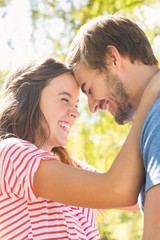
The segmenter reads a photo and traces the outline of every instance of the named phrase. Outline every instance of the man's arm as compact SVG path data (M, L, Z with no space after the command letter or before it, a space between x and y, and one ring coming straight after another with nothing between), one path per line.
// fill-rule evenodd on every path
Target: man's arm
M144 212L144 225L143 240L159 240L160 238L160 184L153 187L147 192L146 196Z

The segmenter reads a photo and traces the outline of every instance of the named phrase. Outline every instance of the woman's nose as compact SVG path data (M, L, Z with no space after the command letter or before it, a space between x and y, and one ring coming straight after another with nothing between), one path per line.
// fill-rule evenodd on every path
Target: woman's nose
M80 114L77 108L75 107L71 109L70 114L72 117L77 118L81 115Z

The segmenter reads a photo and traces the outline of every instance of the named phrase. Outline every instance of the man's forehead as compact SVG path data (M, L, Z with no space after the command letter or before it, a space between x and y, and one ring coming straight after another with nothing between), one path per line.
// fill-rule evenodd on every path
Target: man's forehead
M74 76L80 88L82 83L82 81L81 83L82 79L82 74L83 76L82 71L79 65L78 64L74 70Z
M74 76L78 84L82 91L82 92L86 93L86 86L88 83L89 81L91 85L91 83L93 79L97 78L98 75L99 77L99 73L97 69L94 69L90 68L83 63L78 63L75 68L74 71Z

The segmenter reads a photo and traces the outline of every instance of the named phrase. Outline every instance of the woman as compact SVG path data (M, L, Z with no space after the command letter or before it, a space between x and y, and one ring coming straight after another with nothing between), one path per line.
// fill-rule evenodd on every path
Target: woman
M150 87L149 91L145 91L144 99L148 101L142 100L139 112L141 111L141 118L138 114L128 137L124 145L111 168L107 173L97 173L82 169L81 164L73 159L64 147L67 143L67 138L71 127L79 114L77 107L79 95L79 89L74 78L65 65L51 58L41 62L31 62L30 64L18 69L10 74L5 84L5 90L2 104L0 112L0 151L1 203L1 209L0 220L1 224L0 239L100 239L93 209L86 208L103 208L120 207L135 204L143 178L143 166L140 160L139 143L138 143L141 127L145 118L145 112L150 105L157 97L157 91Z
M43 167L42 159L45 162L55 161L61 166L60 161L67 164L76 167L80 166L73 160L65 148L61 147L67 144L67 137L71 127L79 114L77 107L79 95L79 89L75 80L64 65L50 58L41 63L31 61L30 65L25 66L10 74L8 78L0 119L1 142L0 145L1 156L0 160L1 164L1 215L0 220L1 224L0 239L94 239L100 239L95 217L94 210L69 206L38 197L38 192L34 193L34 185L33 178L35 173L39 166ZM52 182L52 189L57 189L56 191L62 194L57 182Z

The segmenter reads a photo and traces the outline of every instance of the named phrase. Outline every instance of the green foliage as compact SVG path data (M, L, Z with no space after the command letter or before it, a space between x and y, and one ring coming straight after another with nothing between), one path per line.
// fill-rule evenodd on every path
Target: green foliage
M89 112L85 102L84 102L80 109L81 113L81 118L77 122L73 128L70 137L70 145L69 145L76 154L78 158L84 157L87 162L100 170L104 171L108 170L119 150L128 133L130 128L130 124L120 126L114 122L113 118L110 114L106 112L100 111L94 114Z
M0 7L3 7L7 5L12 1L10 0L0 0Z
M4 81L6 76L8 73L9 72L5 70L1 70L0 68L0 87L2 85Z
M98 214L99 223L99 227L101 236L101 239L108 240L123 240L121 239L128 240L141 240L142 234L142 220L139 212L135 212L119 210L106 210L103 212Z

